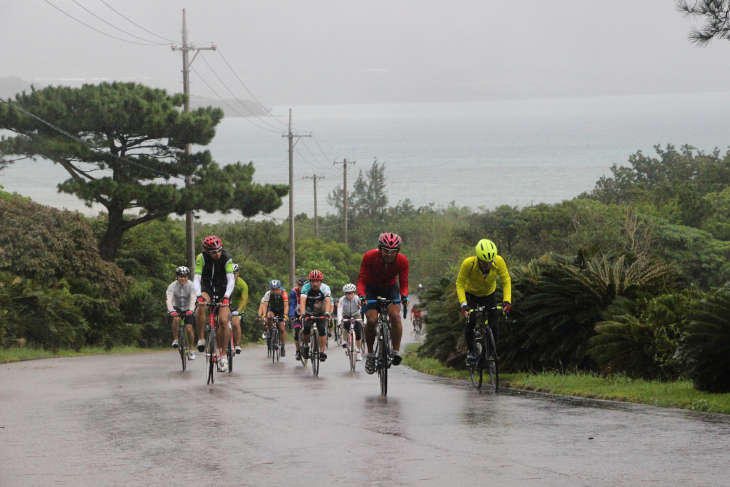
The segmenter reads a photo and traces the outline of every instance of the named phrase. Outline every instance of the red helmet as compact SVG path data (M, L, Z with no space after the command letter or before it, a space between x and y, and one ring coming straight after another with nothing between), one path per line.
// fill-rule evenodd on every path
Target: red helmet
M207 236L203 241L203 246L205 250L210 251L216 251L222 248L222 241L216 236Z
M382 247L389 250L396 249L400 249L402 242L401 237L396 234L392 233L384 233L380 235L378 242L379 247Z
M310 281L315 280L321 281L323 278L323 273L318 270L314 270L309 273L309 279Z

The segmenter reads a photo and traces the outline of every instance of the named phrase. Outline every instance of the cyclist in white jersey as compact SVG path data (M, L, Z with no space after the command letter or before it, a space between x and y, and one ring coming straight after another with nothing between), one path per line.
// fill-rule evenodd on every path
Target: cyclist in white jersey
M189 343L193 345L194 339L193 329L194 321L194 313L196 297L196 293L193 283L189 281L189 275L190 271L188 267L181 266L176 269L176 275L177 279L168 286L166 293L166 302L169 320L171 322L173 338L172 347L179 348L178 337L180 320L184 318L185 328ZM191 360L195 359L194 347L190 347L187 357Z
M357 289L354 284L348 283L343 288L344 296L339 299L337 310L337 321L338 327L341 323L348 334L350 330L350 324L354 322L354 326L356 338L357 354L356 361L362 361L361 345L362 343L362 331L361 310L360 301L356 294ZM347 341L343 339L343 348L347 348ZM344 325L343 320L348 320Z

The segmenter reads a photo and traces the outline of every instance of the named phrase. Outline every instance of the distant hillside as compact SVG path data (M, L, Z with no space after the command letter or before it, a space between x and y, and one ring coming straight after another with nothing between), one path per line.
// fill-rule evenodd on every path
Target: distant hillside
M0 78L0 97L6 99L12 97L21 92L25 90L25 91L30 92L31 86L30 84L19 78L13 76L6 78Z
M222 101L217 99L195 96L191 96L191 108L197 108L203 106L213 106L223 109L226 117L245 117L264 116L268 115L267 111L254 101L246 100L242 100L243 105L234 99ZM30 92L31 84L17 77L12 76L5 78L0 78L0 97L6 99L10 98L23 91ZM35 88L40 88L37 84Z

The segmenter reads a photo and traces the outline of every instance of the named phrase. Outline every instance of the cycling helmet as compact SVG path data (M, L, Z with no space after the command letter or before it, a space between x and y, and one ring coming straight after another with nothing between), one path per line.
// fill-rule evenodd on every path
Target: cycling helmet
M401 237L396 234L392 233L384 233L380 235L378 242L378 246L389 250L400 249L402 242Z
M347 293L350 292L356 292L357 289L355 285L351 283L347 283L343 288L343 292Z
M318 270L314 270L309 273L309 280L316 280L321 281L323 278L323 273Z
M302 286L303 285L307 282L307 278L303 276L302 276L298 278L298 285Z
M203 241L203 246L205 250L210 251L216 251L222 249L222 241L216 236L207 236Z
M239 268L240 269L238 264L232 264L232 268L234 273L239 272Z
M176 268L175 273L178 276L188 276L190 273L190 269L185 266L181 266Z
M282 287L281 286L281 282L279 280L273 279L275 280L271 280L269 284L269 287L273 289Z
M476 254L478 258L483 261L490 262L494 261L497 254L497 248L495 244L490 240L486 239L482 239L476 246Z

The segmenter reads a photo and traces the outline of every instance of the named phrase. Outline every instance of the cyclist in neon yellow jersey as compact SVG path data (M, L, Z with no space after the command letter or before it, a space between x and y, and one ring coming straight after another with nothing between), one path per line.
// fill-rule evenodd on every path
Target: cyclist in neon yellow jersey
M497 254L497 247L493 242L487 239L482 239L476 246L476 256L469 257L462 262L456 282L457 293L463 314L469 318L465 328L465 340L469 351L467 360L475 360L474 343L476 320L476 314L470 314L468 310L483 306L489 307L488 318L496 343L499 334L497 326L498 310L494 309L497 305L495 293L498 275L502 285L503 295L502 307L504 312L509 312L511 300L511 279L504 259Z
M238 264L233 264L234 278L235 283L231 299L231 321L235 347L235 353L240 355L241 349L240 345L241 341L241 322L244 318L243 311L247 305L248 297L248 285L243 279L239 277L240 271Z

